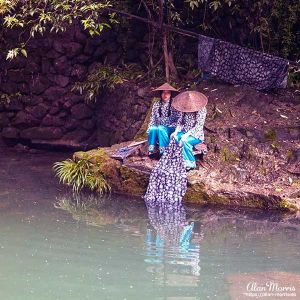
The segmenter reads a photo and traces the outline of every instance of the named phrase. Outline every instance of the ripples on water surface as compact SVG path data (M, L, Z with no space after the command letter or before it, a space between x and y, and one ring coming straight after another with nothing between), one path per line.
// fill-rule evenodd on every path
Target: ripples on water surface
M260 285L271 279L282 285L292 285L299 289L300 283L300 239L299 222L296 217L274 213L235 211L219 209L192 207L176 207L172 212L160 207L147 210L142 201L116 196L102 200L91 195L76 197L61 189L56 180L52 175L51 166L54 161L61 160L70 155L50 153L31 155L27 154L5 153L0 159L0 299L10 300L47 299L183 299L254 299L242 295L246 290L247 283L253 279ZM300 290L297 295L286 299L300 299Z

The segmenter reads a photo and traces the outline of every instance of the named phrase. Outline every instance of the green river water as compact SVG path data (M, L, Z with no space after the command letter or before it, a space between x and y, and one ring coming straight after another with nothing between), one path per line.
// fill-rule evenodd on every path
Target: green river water
M51 167L54 161L63 160L71 154L51 153L27 154L2 150L0 161L0 300L26 300L111 299L115 300L156 299L184 300L201 299L255 299L244 295L251 277L259 285L265 285L267 281L274 280L281 286L294 286L297 294L280 298L283 299L300 299L300 245L300 222L297 216L272 212L248 211L206 207L185 206L175 215L155 210L148 212L142 200L121 196L112 196L105 199L96 196L84 195L77 198L59 184L53 174ZM273 295L264 299L278 299Z

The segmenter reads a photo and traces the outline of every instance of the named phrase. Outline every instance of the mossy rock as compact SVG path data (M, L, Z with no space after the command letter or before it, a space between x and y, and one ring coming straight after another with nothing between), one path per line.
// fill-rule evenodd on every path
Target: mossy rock
M191 174L189 177L189 181L187 191L184 197L184 201L189 203L202 204L222 205L234 207L244 207L266 209L276 209L286 211L298 211L298 206L288 199L284 199L277 195L264 195L248 192L219 190L215 191L208 189L205 183L199 181L196 175ZM111 187L113 192L121 193L136 196L143 196L147 189L150 173L140 169L133 164L125 165L118 161L109 157L105 149L101 148L84 152L76 152L73 157L74 160L85 158L95 165L95 168L100 168L100 170Z
M125 165L124 165L120 168L120 172L122 183L122 189L120 192L136 196L140 196L144 195L147 189L150 174L139 170L135 168L129 167Z
M142 125L137 133L134 138L135 141L143 140L147 138L147 132L148 125L150 121L152 110L152 108L155 102L157 102L160 100L157 98L153 98L150 106L148 110L144 121Z
M229 204L229 199L226 198L215 194L209 195L206 191L205 184L203 183L196 183L192 184L189 184L187 191L184 197L185 202L200 204L212 204L225 205Z
M111 186L112 190L117 190L119 189L121 184L119 170L121 166L120 162L109 157L105 150L102 148L97 148L99 149L95 149L85 152L81 151L77 152L74 153L73 158L75 160L82 159L80 158L85 158L93 164L94 164L96 168L100 168L100 171L104 176L107 181L107 183Z
M220 157L222 161L230 163L234 163L238 161L239 161L239 155L230 150L227 147L223 147L220 151Z

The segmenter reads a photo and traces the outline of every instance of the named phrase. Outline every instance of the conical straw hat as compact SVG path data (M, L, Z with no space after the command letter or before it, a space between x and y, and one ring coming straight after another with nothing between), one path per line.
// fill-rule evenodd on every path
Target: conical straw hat
M170 91L177 92L178 90L170 85L171 84L165 83L164 84L153 90L154 91L165 91L163 90L167 91Z
M185 91L176 96L173 100L172 105L176 110L183 112L195 112L206 106L208 99L205 95L199 92L195 91Z

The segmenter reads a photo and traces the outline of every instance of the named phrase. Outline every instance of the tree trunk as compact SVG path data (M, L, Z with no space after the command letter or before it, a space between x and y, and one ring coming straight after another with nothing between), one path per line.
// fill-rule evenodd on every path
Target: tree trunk
M170 82L170 68L169 57L168 44L167 35L166 31L163 31L163 48L165 64L165 71L166 81L169 82Z

